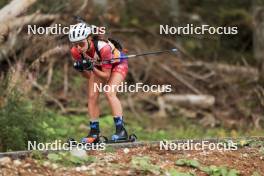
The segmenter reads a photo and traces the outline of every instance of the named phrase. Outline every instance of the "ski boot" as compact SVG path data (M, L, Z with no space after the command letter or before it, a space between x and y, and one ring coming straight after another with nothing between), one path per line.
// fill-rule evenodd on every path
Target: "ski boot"
M89 144L93 143L97 143L99 142L100 132L98 129L92 128L91 129L88 135L85 137L81 139L81 143L91 143Z
M111 140L108 140L105 142L110 144L113 143L120 143L135 142L137 140L137 136L134 134L132 134L128 136L128 134L125 128L122 125L122 129L121 127L116 129L116 133L113 135L112 136Z
M128 134L124 126L124 124L123 120L119 118L116 118L114 119L116 127L116 131L114 135L112 135L111 140L107 141L107 143L119 143L132 142L136 141L137 138L136 135L133 134L128 136Z
M126 129L125 130L124 126L117 126L116 128L116 132L113 136L112 134L112 141L117 141L115 142L119 141L126 140L128 139L128 135Z

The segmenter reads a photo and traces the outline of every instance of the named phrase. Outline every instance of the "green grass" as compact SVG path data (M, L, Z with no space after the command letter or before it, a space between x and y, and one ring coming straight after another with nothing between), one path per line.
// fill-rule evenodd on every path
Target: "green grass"
M181 166L189 167L198 169L199 170L204 172L208 175L213 176L238 176L240 172L234 169L227 168L226 166L213 166L215 165L207 166L203 166L196 160L182 159L180 159L176 161L176 165Z
M126 127L129 133L135 133L140 140L150 140L179 139L194 138L217 137L228 137L253 136L262 135L264 131L260 130L253 129L248 131L240 130L234 130L226 129L222 127L212 128L204 128L203 126L199 125L194 122L187 119L179 118L171 119L169 123L165 123L165 125L159 126L159 121L156 121L145 116L143 120L135 120L130 118L126 118ZM60 115L53 113L52 118L46 120L45 125L47 132L52 140L58 139L65 140L70 137L77 139L77 140L87 135L89 128L88 126L89 120L86 115L72 115L66 116ZM105 136L109 137L113 134L115 129L113 120L112 116L108 115L100 118L100 126L101 134Z
M77 166L95 162L96 158L92 156L88 156L82 157L73 156L70 152L61 152L57 153L51 153L47 155L47 159L53 162L53 163L57 163L66 166ZM43 161L42 159L41 161Z

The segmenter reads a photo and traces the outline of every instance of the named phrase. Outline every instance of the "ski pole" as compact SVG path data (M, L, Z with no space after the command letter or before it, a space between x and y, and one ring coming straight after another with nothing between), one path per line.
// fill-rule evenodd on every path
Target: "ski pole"
M111 60L106 60L101 62L101 64L106 64L115 63L115 61L120 61L131 58L135 58L140 56L153 55L161 54L165 53L176 52L179 50L175 48L173 49L158 51L147 52L138 54L125 55L120 57L109 59Z

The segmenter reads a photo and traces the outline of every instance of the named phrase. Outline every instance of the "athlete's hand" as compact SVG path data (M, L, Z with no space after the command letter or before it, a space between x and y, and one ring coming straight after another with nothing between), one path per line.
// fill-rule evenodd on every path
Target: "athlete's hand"
M94 66L92 62L88 59L83 59L82 62L83 67L85 70L92 71L94 68Z
M75 61L73 65L73 66L77 71L82 72L84 71L84 68L82 62L78 61Z

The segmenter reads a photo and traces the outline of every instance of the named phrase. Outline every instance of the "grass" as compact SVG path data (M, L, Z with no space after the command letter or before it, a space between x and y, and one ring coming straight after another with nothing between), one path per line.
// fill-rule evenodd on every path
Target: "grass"
M61 152L59 153L52 153L48 154L47 158L51 161L55 163L61 164L65 166L76 166L85 164L94 162L96 159L95 157L91 156L79 157L71 155L69 152Z
M262 130L257 130L253 129L248 131L238 130L234 130L226 129L222 127L210 128L204 128L203 126L196 124L188 119L183 121L181 118L176 118L169 121L171 123L164 123L166 124L158 127L159 122L149 118L145 117L144 119L144 123L142 123L143 120L138 121L130 118L126 118L126 127L129 133L135 133L140 140L148 140L181 139L191 138L220 137L230 137L253 136L262 135L264 131ZM88 124L89 121L86 115L74 115L66 116L60 115L53 113L53 118L47 120L45 124L48 133L52 140L59 139L63 140L67 140L67 138L72 137L78 140L79 139L87 134L89 129ZM112 116L108 115L100 118L100 124L101 134L108 137L114 133L114 124Z
M239 174L239 172L238 171L234 169L230 169L225 166L213 166L215 165L207 166L203 166L196 160L180 159L176 161L176 165L181 166L183 166L195 168L206 173L207 175L214 176L238 176Z

